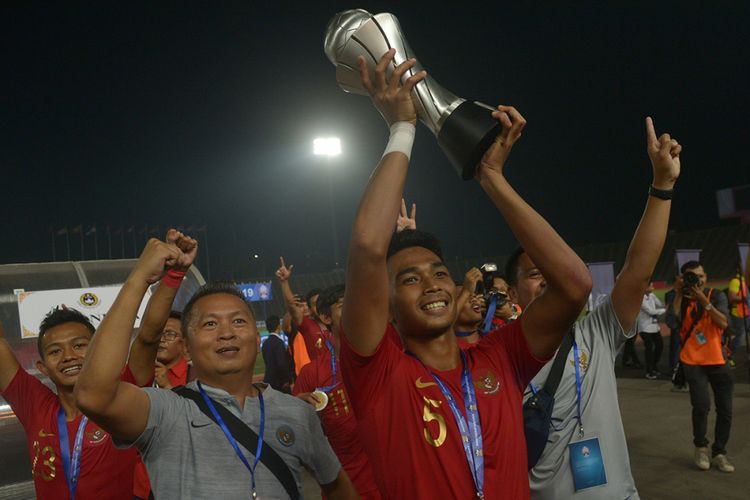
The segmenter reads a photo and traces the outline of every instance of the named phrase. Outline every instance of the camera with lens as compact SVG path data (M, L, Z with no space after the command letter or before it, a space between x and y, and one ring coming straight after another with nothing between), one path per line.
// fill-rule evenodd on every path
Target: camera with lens
M486 305L489 305L491 300L495 298L498 310L508 302L508 295L494 288L494 278L497 271L497 265L494 263L485 263L480 268L482 275L482 281L478 282L475 292L477 294L482 293Z
M689 271L685 271L682 277L685 288L691 288L700 284L700 277L693 272Z

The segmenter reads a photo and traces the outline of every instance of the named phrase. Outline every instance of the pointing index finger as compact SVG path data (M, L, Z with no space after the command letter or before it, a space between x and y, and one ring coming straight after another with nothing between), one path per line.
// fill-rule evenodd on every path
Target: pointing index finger
M649 144L653 144L659 142L656 135L652 118L648 116L645 121L646 121L646 132L647 140Z

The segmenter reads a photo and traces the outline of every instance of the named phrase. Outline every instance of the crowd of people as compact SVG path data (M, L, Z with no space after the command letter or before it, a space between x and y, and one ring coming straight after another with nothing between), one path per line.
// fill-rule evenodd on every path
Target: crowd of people
M25 428L38 498L300 498L302 467L309 469L326 498L539 498L640 498L633 476L619 406L614 366L621 347L640 333L646 345L646 377L656 378L662 346L658 320L664 314L680 342L679 363L691 396L696 467L733 472L726 450L731 423L732 383L721 340L729 322L748 322L742 282L729 284L730 314L725 295L705 287L706 276L699 262L686 264L665 307L652 294L651 278L666 238L674 186L680 174L681 145L667 133L657 135L652 118L646 118L646 147L653 175L641 218L610 296L585 316L581 316L592 286L589 269L547 221L516 192L505 176L505 162L527 123L515 107L500 105L492 114L502 129L477 166L475 178L519 241L502 274L491 266L469 269L458 287L447 270L437 236L417 229L414 204L409 212L402 196L415 134L416 114L410 91L426 73L404 77L416 61L406 60L386 76L395 54L384 54L372 75L360 59L360 78L390 130L389 140L362 194L349 245L345 283L299 296L293 289L293 267L282 259L276 274L287 306L283 316L264 317L269 334L261 349L255 314L243 295L230 284L208 283L178 312L172 311L175 296L199 249L195 239L171 229L164 241L150 240L97 331L82 313L61 307L49 314L40 327L38 369L56 385L56 394L19 366L7 342L0 342L0 389ZM710 384L717 402L716 434L710 451L706 435ZM157 283L134 341L131 337L138 308L150 285ZM252 381L258 353L265 361L265 382Z

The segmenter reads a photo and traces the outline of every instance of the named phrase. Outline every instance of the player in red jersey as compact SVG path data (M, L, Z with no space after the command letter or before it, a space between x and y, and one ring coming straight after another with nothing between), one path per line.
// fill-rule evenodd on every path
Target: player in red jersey
M326 349L302 369L294 387L293 394L308 402L319 411L324 431L333 449L362 499L380 499L381 495L376 484L370 463L359 439L356 418L343 383L339 360L341 329L341 313L343 305L344 285L335 285L320 292L317 305L319 318L325 323L333 335L330 341L326 340Z
M410 59L398 65L387 80L386 68L394 62L393 49L380 60L373 78L367 71L363 57L359 59L362 82L392 131L386 151L369 181L356 214L349 248L343 317L342 372L359 421L359 432L384 495L389 498L469 498L480 495L490 498L529 498L527 460L521 408L523 388L554 352L585 303L592 284L586 266L540 215L521 199L503 176L503 166L526 121L513 107L500 106L493 114L503 128L477 167L476 177L522 244L549 276L545 293L530 305L521 320L507 325L501 335L487 335L472 349L459 350L452 326L456 318L455 289L435 238L417 231L403 231L392 238L392 222L398 214L415 130L416 114L410 91L426 74L422 72L404 78L415 61ZM391 321L403 340L405 351L398 350L392 342L382 340Z
M75 404L73 390L95 330L89 319L81 313L72 309L58 308L47 316L40 327L38 346L40 357L36 367L53 382L57 391L57 395L36 378L25 371L18 363L0 328L0 391L18 417L26 432L37 499L69 499L74 488L76 499L132 499L134 469L136 458L135 450L120 450L114 447L110 435L84 417ZM152 297L144 317L138 337L132 344L128 363L122 375L122 380L135 385L151 384L156 348L153 344L153 305L165 300L171 302L177 290L160 285ZM176 232L170 235L173 241L183 236ZM60 421L65 422L61 433Z
M297 305L296 298L290 287L289 280L292 274L293 264L287 267L283 257L280 257L280 266L275 273L280 285L286 306L291 318L292 330L296 329L303 336L308 355L312 362L318 355L326 350L324 342L332 337L328 328L318 315L317 302L320 291L316 290L308 293L305 300L309 309L310 315L305 314L302 308Z

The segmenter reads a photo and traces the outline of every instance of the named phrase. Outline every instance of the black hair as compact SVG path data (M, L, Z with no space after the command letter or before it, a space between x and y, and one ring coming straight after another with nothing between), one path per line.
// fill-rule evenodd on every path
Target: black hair
M400 251L412 247L422 247L434 253L442 262L443 256L440 241L433 234L418 230L406 229L394 234L390 242L387 252L386 258L388 259Z
M278 329L280 322L280 318L276 315L271 315L266 318L266 327L269 333L274 332Z
M525 251L522 246L518 246L513 252L508 259L505 266L505 270L506 282L510 285L514 287L517 283L518 278L517 278L519 266L519 260L521 255L525 253Z
M180 311L172 310L170 312L168 317L174 319L181 320L182 318L182 314Z
M320 294L321 290L317 288L313 288L306 293L304 297L306 303L310 309L312 314L313 305L311 302L312 298ZM317 306L317 300L316 302L316 308Z
M64 306L56 307L56 308L45 316L40 325L37 341L37 346L40 357L44 360L44 355L42 347L43 338L49 329L65 323L78 323L83 325L91 332L92 337L96 330L88 317L76 309L68 308Z
M703 267L703 265L700 261L692 260L687 262L686 262L681 266L680 271L683 275L686 271L697 268L698 267Z
M231 295L237 297L245 304L252 318L255 319L255 314L250 304L240 290L234 284L225 282L213 282L204 285L192 296L183 309L181 321L181 327L184 337L188 337L189 329L190 324L193 318L193 308L196 302L202 298L212 295L221 294Z
M318 313L331 317L331 307L339 301L344 296L345 288L345 284L338 284L326 288L320 292L318 299Z

